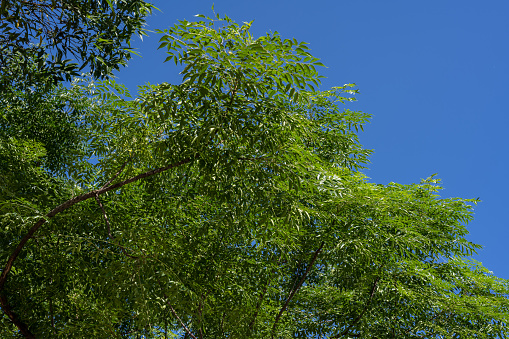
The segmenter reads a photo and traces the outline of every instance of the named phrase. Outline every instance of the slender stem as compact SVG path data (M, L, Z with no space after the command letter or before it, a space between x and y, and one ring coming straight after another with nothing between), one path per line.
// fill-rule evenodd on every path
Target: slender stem
M297 286L294 287L286 301L278 314L273 325L272 330L272 338L274 338L274 336L277 326L277 324L280 319L280 318L286 309L289 303L293 297L300 288L305 280L309 272L317 258L324 245L323 241L320 246L315 252L303 276L297 285Z
M203 293L202 295L201 293L200 300L198 307L198 332L200 339L203 339L203 329L202 331L203 323L202 325L203 312L202 314L203 305L205 302L207 298L207 292L204 297Z
M414 331L418 328L420 324L418 323L412 328L411 328L404 333L405 334L409 334L409 333ZM442 311L438 313L434 313L436 314L429 320L430 322L435 320L438 317L442 315L443 311Z

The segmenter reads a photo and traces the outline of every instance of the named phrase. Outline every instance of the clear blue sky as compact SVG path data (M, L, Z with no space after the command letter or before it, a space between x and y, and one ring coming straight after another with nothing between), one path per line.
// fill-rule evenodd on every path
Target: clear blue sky
M379 0L352 1L334 0L325 1L277 0L238 1L214 0L215 12L225 14L238 22L255 20L252 31L256 37L270 31L277 31L285 38L293 38L310 43L311 52L327 66L322 72L326 77L322 89L347 83L357 83L361 93L350 108L374 115L361 137L364 147L376 150L366 173L372 182L386 184L392 181L404 184L414 183L436 172L443 181L443 197L481 198L482 202L475 208L475 220L469 224L469 240L485 246L475 258L500 277L509 279L509 198L508 168L509 84L509 0L480 1L458 0L405 1ZM172 63L163 64L164 50L157 50L159 35L153 33L142 41L136 38L134 44L143 57L136 57L118 75L118 80L135 92L137 86L147 83L180 82L178 71ZM148 19L148 30L165 29L180 19L192 20L197 13L212 15L212 1L155 1L154 5L161 9Z

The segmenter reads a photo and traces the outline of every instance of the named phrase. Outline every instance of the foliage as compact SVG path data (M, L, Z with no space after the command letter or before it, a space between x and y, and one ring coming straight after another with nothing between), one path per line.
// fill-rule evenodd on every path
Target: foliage
M50 76L55 80L68 80L87 65L95 78L102 78L111 74L113 70L117 70L129 60L133 51L129 44L133 34L146 35L144 27L145 18L154 7L142 0L102 0L98 1L80 0L30 0L24 1L2 0L0 7L0 63L1 85L4 89L10 87L13 79L9 76L12 68L22 72L23 78L29 82ZM27 66L35 64L35 72ZM73 57L78 63L73 62Z
M199 22L182 21L162 32L161 47L167 49L168 59L184 66L182 84L145 85L134 100L123 87L109 80L89 87L76 84L71 90L82 98L81 106L87 117L78 127L88 160L80 154L59 180L36 164L45 151L39 143L5 142L0 149L0 157L22 162L37 189L44 188L46 200L18 193L3 198L1 208L2 243L0 256L6 264L0 278L0 298L3 312L1 337L81 337L282 338L442 338L498 338L508 333L508 282L495 277L479 263L467 258L480 247L465 239L475 200L439 197L439 180L433 176L414 185L370 184L361 172L371 153L360 146L357 135L370 116L340 107L354 100L355 87L350 84L319 92L319 60L313 57L304 43L282 38L276 32L255 39L249 32L250 22L239 26L227 17L210 19L202 16ZM15 193L21 190L7 168L1 170L8 183L0 187Z
M45 151L41 161L42 166L51 172L62 175L66 172L85 150L87 139L86 133L87 117L90 115L86 112L94 107L89 106L88 100L77 87L67 88L62 85L52 85L49 79L40 80L27 87L19 87L0 93L0 139L15 138L19 140L33 141L43 145Z

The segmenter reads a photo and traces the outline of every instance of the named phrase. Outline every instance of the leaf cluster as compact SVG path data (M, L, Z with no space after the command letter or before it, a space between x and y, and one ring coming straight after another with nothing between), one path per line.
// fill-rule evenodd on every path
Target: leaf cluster
M146 35L145 18L154 7L143 0L103 0L99 1L79 0L32 0L22 1L2 0L0 8L0 62L1 86L5 89L12 85L13 78L9 77L10 68L20 68L22 77L29 82L50 76L54 81L69 80L87 66L95 78L103 78L108 76L131 58L130 40L133 34ZM35 72L30 69L29 65L35 65Z

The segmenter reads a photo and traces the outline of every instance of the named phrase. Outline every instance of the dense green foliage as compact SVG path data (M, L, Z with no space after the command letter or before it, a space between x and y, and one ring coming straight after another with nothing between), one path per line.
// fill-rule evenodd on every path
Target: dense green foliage
M414 185L370 184L361 172L371 152L361 147L357 135L370 116L343 108L352 101L357 89L351 84L320 92L319 61L308 52L307 44L281 38L276 32L255 39L249 32L250 22L239 26L228 18L202 18L203 22L182 22L162 32L161 47L167 50L169 60L184 66L182 83L143 86L135 99L121 86L111 81L99 83L78 82L68 89L54 87L33 104L21 93L3 99L17 110L5 109L0 127L0 258L5 265L0 279L1 337L122 338L146 337L215 338L505 338L509 318L508 281L497 278L469 257L479 246L464 239L475 200L439 197L439 180L433 176ZM32 134L20 127L25 105L41 105L42 128L54 136ZM68 143L50 143L61 137Z
M43 167L50 171L62 174L66 171L84 150L87 137L81 134L86 133L85 125L86 121L85 111L89 109L88 102L79 91L67 89L61 85L52 87L48 91L47 84L38 82L29 88L21 89L17 88L0 94L0 139L14 138L35 141L44 145L45 155L42 160Z
M153 6L142 0L30 0L24 1L2 0L0 7L0 92L12 86L13 74L16 79L21 75L25 81L30 82L49 76L54 80L68 80L87 65L95 78L101 78L109 75L129 60L133 51L130 46L130 40L133 34L145 34L144 24L146 15L150 13Z

